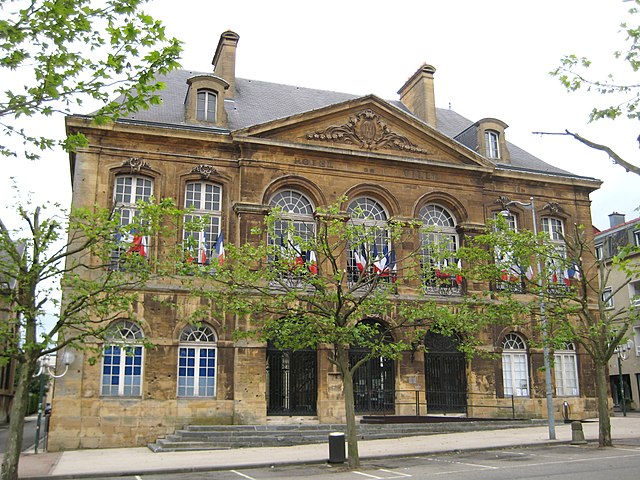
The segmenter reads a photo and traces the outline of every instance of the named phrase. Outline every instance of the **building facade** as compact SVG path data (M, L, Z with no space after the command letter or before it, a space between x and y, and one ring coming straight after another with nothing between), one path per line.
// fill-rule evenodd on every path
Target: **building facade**
M279 206L301 225L312 223L314 210L346 196L345 213L360 205L376 222L415 218L428 225L455 250L512 200L528 202L534 196L539 229L553 235L576 224L591 224L589 194L599 186L599 181L575 175L546 163L505 140L507 124L491 117L472 122L450 110L435 108L434 67L424 64L399 88L399 100L387 101L373 95L359 96L237 78L235 68L238 34L224 32L214 54L212 74L177 70L166 77L162 104L104 126L92 125L90 116L68 116L67 131L86 134L90 145L71 156L73 206L118 205L124 217L135 214L136 200L170 197L210 219L202 232L175 232L177 242L188 236L198 243L198 254L211 260L224 243L267 242L266 238L252 233L272 207ZM103 346L103 357L92 365L80 351L68 374L55 383L49 449L60 449L142 445L185 424L260 424L288 417L324 423L345 422L340 379L323 349L281 352L269 344L232 341L237 318L204 318L198 327L188 324L185 313L195 310L198 302L173 286L160 283L139 294L135 322L124 318L114 324L114 340ZM543 417L546 410L542 350L530 347L531 331L497 328L486 333L485 350L495 353L498 359L476 358L468 362L455 350L455 339L427 335L428 354L407 353L397 360L379 359L369 364L355 380L357 413L415 414L415 397L419 397L420 413L456 413L479 417ZM562 402L568 401L575 417L595 416L596 403L591 362L582 351L569 344L566 352L555 352L563 366L554 372L555 410L560 419ZM448 305L485 286L452 282L417 285L399 283L399 295L428 296ZM511 219L514 228L533 229L531 211L514 206ZM150 237L139 243L147 255L162 255L162 242ZM417 236L397 248L414 249L426 240ZM154 349L135 344L142 338L152 341ZM352 260L344 256L345 269L351 268ZM182 307L170 309L163 298ZM137 345L126 352L122 345Z
M640 307L640 276L630 278L623 272L611 267L611 260L618 252L620 248L631 246L640 247L640 217L626 222L624 214L613 213L609 215L610 221L610 228L597 233L595 237L596 256L602 261L602 267L608 270L607 284L602 286L603 300L607 308L613 311L620 309L628 313L630 309ZM619 353L613 356L609 363L612 398L616 409L622 409L622 384L624 387L625 409L634 410L639 408L640 394L640 320L632 323L627 334L628 338ZM640 253L635 253L629 259L637 265L640 261Z

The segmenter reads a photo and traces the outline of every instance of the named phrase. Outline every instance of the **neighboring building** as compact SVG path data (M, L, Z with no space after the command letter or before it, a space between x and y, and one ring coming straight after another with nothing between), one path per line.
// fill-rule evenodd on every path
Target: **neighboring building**
M15 360L5 357L4 360L0 354L0 424L4 424L9 422L10 412L15 391L15 378L16 364ZM7 298L11 296L11 291L16 287L16 279L0 274L0 328L9 335L18 335L17 328L6 328L13 314L10 309ZM0 251L0 256L3 261L7 259L7 255L5 251ZM2 345L0 337L0 352L7 352L7 347ZM22 245L18 245L19 249L22 250ZM0 224L4 227L0 219Z
M117 204L126 216L135 214L136 200L169 197L211 219L203 232L175 232L176 241L191 235L212 258L219 236L234 244L268 240L251 233L272 206L279 205L301 224L313 226L315 209L347 195L346 213L360 204L377 223L400 218L420 219L437 231L396 246L398 255L432 241L446 241L453 251L470 235L474 235L510 201L535 199L538 227L555 238L575 224L591 225L589 195L601 182L567 172L544 162L507 141L505 123L492 117L473 122L450 110L435 108L434 67L424 64L399 89L400 101L386 101L374 95L360 96L236 78L235 64L238 35L225 31L213 57L214 73L175 71L166 77L162 104L107 125L92 124L90 116L75 115L67 118L67 131L84 133L90 145L71 156L74 207ZM79 351L75 365L55 386L49 449L142 445L187 423L262 424L284 415L324 423L344 422L340 380L323 351L280 352L270 344L234 343L231 336L237 322L229 317L222 324L208 317L196 328L161 300L168 299L190 312L199 303L184 292L161 284L140 293L136 322L124 318L114 324L114 339L103 346L103 357L94 365ZM466 413L470 416L501 417L520 416L543 417L546 413L542 350L531 347L531 331L496 328L486 333L486 349L502 359L475 358L469 362L455 349L455 340L430 333L425 340L430 349L426 355L408 352L395 362L382 358L369 363L356 378L357 413L414 414L416 391L426 412ZM595 416L596 404L592 362L580 347L569 344L564 352L555 352L563 367L554 372L557 417L561 418L561 403L568 401L574 418ZM400 296L430 297L447 304L459 302L467 292L482 290L486 285L447 283L398 283ZM533 229L531 211L514 206L510 220L514 228ZM140 242L148 255L162 255L159 239L147 238ZM147 337L156 347L148 350L140 344L127 351L121 346ZM344 269L354 269L354 260L345 254ZM112 268L119 267L117 251Z
M617 254L620 248L627 246L635 246L640 247L640 217L629 221L625 221L625 214L613 213L609 215L611 228L597 233L595 237L596 256L602 261L606 269L611 267L610 259ZM640 320L630 326L625 354L621 357L622 375L627 409L640 409ZM631 279L623 272L613 269L609 275L607 284L602 286L603 298L611 309L628 309L633 306L640 309L640 275ZM611 391L614 403L617 408L621 408L621 395L620 372L618 365L618 356L614 354L609 363ZM640 263L640 252L631 256L631 261L636 264Z

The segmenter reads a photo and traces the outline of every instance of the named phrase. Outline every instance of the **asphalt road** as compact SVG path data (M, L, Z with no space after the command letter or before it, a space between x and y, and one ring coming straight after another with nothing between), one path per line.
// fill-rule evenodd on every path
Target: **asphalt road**
M23 436L22 451L26 450L34 446L35 438L35 434L37 422L37 416L25 417L25 423L23 431ZM4 453L8 434L8 425L0 425L0 453ZM44 430L44 418L43 416L42 427Z
M603 449L592 446L579 446L559 445L555 446L435 455L365 461L359 470L350 471L343 466L317 465L249 469L163 475L146 475L128 478L141 480L291 480L295 478L331 480L435 479L444 478L459 480L513 480L517 479L594 480L610 479L621 480L638 480L640 473L640 444Z

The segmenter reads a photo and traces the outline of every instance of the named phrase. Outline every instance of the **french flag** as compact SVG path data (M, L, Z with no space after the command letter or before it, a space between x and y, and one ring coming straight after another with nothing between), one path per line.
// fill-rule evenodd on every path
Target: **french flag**
M143 257L147 257L147 240L145 236L138 235L134 235L130 246L127 253L136 253Z
M198 263L202 265L206 264L208 259L207 256L205 237L204 233L203 233L199 236L198 247Z
M318 269L316 255L314 250L309 250L306 255L307 259L307 265L310 273L314 275L318 275Z
M354 249L353 252L354 259L356 263L356 266L359 272L364 272L365 269L367 264L367 261L364 249L364 245L362 245L361 248L361 253L359 253L357 249Z
M219 265L223 265L225 259L224 240L224 235L221 231L217 238L216 243L216 257L217 255Z

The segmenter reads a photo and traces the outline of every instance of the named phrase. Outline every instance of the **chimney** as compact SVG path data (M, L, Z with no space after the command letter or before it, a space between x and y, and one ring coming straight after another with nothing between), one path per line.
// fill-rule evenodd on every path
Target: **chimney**
M625 214L617 213L618 212L614 212L610 214L609 213L610 227L611 228L613 228L625 223Z
M436 127L436 114L434 88L434 75L436 68L425 63L411 76L398 92L400 96L400 101L416 116L434 128Z
M230 85L225 96L228 98L235 98L235 71L236 51L239 35L231 31L226 31L221 36L212 61L212 65L214 65L214 75L223 79Z

